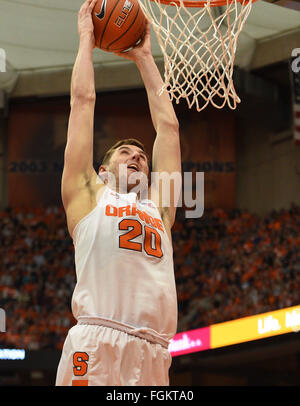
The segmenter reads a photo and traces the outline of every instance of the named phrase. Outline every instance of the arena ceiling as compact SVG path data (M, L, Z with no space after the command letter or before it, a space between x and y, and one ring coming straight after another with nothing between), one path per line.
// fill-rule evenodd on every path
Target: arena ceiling
M0 86L10 97L45 96L69 94L71 72L76 57L78 45L77 24L77 13L84 0L16 0L0 0L0 49L5 50L6 60L6 73L0 73ZM299 48L300 40L300 13L297 9L298 2L280 0L279 3L296 4L296 7L283 7L270 3L275 0L258 0L253 6L249 17L239 40L235 63L240 68L248 70L259 68L290 58L292 49ZM141 86L141 80L136 68L132 63L117 57L113 54L95 49L94 54L96 85L97 91L131 88ZM153 33L152 50L159 67L163 69L163 59L155 36Z

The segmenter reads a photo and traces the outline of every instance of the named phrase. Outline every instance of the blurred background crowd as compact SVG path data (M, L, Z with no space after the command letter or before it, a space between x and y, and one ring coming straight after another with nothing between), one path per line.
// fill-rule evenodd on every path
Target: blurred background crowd
M289 210L274 211L263 217L259 217L246 211L237 210L227 211L222 209L206 210L201 219L186 219L183 211L178 211L176 222L173 229L173 238L175 273L178 296L178 332L208 326L213 324L274 310L299 304L300 266L300 207L292 205ZM76 281L73 244L67 228L64 207L51 206L28 210L17 208L8 208L0 213L0 307L5 310L7 332L1 335L0 347L34 349L61 349L69 328L76 323L71 313L71 298Z

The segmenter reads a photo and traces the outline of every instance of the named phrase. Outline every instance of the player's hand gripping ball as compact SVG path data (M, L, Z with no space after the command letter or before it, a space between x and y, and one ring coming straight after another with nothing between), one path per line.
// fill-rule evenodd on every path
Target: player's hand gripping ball
M109 52L124 51L136 45L142 38L145 30L146 20L145 16L137 0L98 0L93 11L92 16L94 27L95 43L96 47Z

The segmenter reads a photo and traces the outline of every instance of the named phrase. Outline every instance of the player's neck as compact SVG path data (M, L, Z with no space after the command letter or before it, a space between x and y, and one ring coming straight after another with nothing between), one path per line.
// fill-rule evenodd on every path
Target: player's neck
M147 188L140 188L136 185L120 185L117 183L116 185L112 185L107 182L106 183L106 184L110 189L119 194L123 194L134 193L137 195L137 200L145 200L149 199L149 189Z

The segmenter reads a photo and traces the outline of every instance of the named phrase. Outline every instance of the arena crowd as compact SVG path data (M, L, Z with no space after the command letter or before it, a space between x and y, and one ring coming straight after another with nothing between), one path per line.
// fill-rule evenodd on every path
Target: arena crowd
M197 328L238 318L274 310L299 304L300 268L300 207L293 205L288 209L273 211L263 218L243 210L207 210L200 219L186 219L183 211L178 211L176 222L173 229L173 239L175 274L178 296L178 332ZM8 208L0 212L0 307L6 311L6 333L0 333L0 347L34 349L61 349L69 328L76 323L71 313L71 297L76 282L73 244L66 225L66 219L63 207L52 206L28 210L20 208Z

